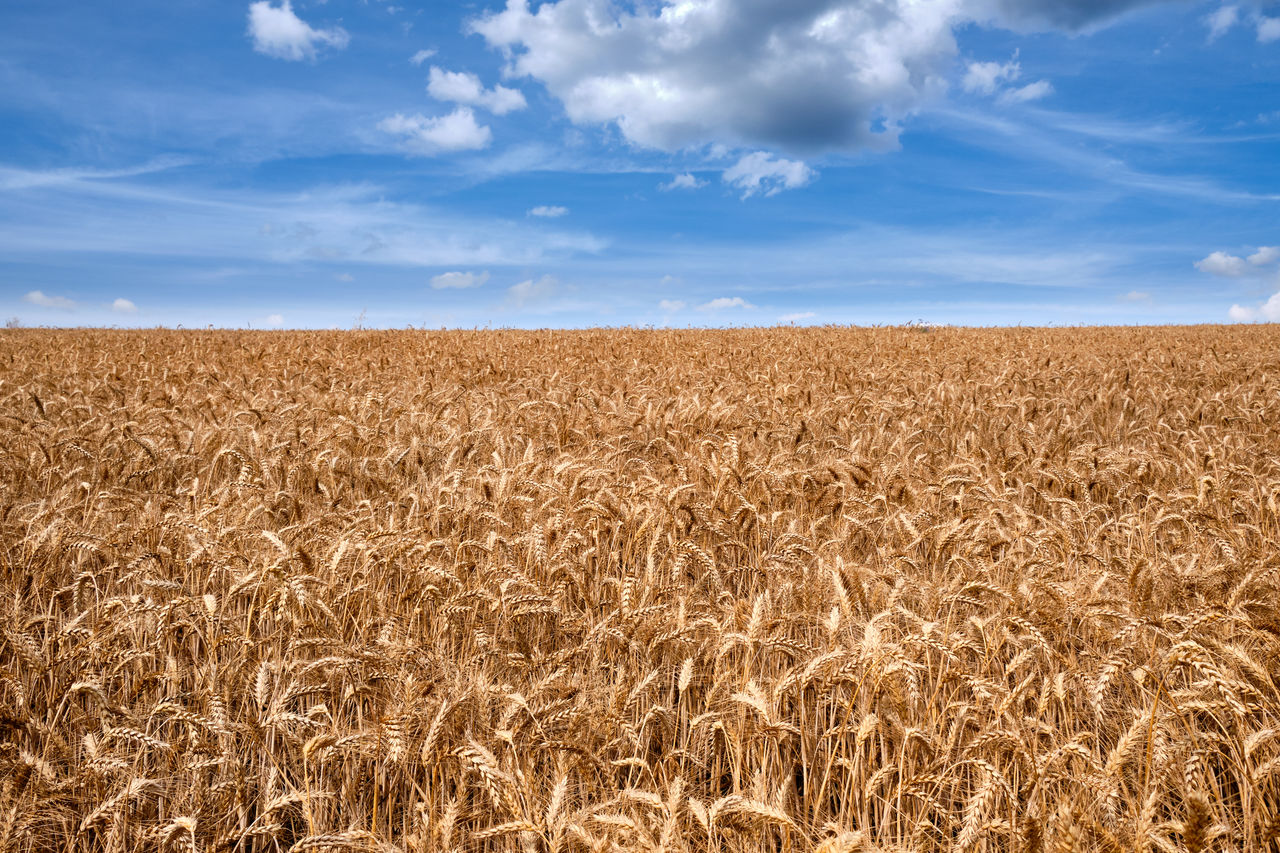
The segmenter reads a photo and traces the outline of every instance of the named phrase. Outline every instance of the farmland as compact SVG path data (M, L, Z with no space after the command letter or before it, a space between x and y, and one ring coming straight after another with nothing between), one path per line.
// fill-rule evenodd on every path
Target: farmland
M1264 326L1121 329L796 329L423 332L3 331L0 341L0 849L18 851L811 851L1176 851L1280 849L1280 329Z

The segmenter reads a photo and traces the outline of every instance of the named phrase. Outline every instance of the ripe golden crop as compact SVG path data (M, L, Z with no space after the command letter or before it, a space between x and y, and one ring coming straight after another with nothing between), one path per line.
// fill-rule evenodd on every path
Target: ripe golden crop
M819 329L297 333L7 330L0 335L0 850L11 851L742 851L1248 851L1280 850L1280 329L1265 327L1018 330Z

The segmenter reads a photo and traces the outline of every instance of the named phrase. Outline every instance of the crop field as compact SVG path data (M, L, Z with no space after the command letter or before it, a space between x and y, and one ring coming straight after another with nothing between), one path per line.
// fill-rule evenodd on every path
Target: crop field
M415 332L0 331L0 851L697 851L1280 851L1280 327L1125 329L794 329Z

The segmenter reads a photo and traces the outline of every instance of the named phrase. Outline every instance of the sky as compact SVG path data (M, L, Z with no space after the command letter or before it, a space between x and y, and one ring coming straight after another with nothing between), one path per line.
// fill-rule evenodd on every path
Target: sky
M120 0L115 3L8 0L0 6L0 319L25 326L217 326L242 328L703 326L840 324L1075 325L1280 321L1280 3L1131 0L442 0Z

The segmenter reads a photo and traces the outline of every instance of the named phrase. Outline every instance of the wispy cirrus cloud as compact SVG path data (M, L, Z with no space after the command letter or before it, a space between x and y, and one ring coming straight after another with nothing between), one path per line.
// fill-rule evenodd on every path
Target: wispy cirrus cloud
M96 253L109 257L216 259L219 268L245 270L254 262L343 264L341 269L352 265L454 268L533 264L602 251L609 242L586 231L553 227L550 223L500 221L413 202L387 200L385 187L374 185L319 186L299 193L152 186L123 179L107 181L59 172L54 182L38 172L10 169L4 173L15 188L6 191L0 217L0 253L17 259L45 253Z

